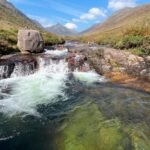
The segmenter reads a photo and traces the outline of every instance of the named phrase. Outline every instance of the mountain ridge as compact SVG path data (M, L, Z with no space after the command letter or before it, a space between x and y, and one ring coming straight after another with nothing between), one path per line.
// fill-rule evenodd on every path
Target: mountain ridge
M46 30L55 34L63 36L73 36L77 34L77 31L69 29L63 25L59 23L56 24L50 27L47 27Z
M108 45L115 48L122 49L127 49L138 55L149 55L150 53L150 46L149 48L150 42L150 4L147 4L139 6L132 8L126 8L114 13L113 15L109 17L102 23L96 25L90 28L85 31L80 35L79 39L83 41L88 41L95 42L102 45Z
M12 28L13 26L13 28L17 27L15 28L28 27L34 28L36 29L37 27L32 20L25 15L11 3L5 0L0 0L0 14L1 12L0 21L0 25L1 23L0 27L1 29Z
M130 24L134 24L137 20L138 23L141 19L141 21L145 21L147 19L145 18L150 18L150 4L147 4L133 8L128 8L128 7L123 9L116 12L111 16L108 18L103 22L99 24L95 25L92 27L82 32L85 34L89 34L93 32L101 32L108 31L112 29L118 28L122 28L120 27L123 26Z

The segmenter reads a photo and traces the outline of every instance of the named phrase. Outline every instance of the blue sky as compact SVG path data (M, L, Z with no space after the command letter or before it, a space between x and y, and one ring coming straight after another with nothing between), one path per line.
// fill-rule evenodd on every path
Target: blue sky
M53 25L57 23L60 23L64 25L68 28L73 29L80 31L84 30L95 24L103 21L114 12L120 9L127 7L134 7L142 4L149 3L149 0L7 0L11 2L15 5L15 6L23 12L29 17L38 21L45 27Z

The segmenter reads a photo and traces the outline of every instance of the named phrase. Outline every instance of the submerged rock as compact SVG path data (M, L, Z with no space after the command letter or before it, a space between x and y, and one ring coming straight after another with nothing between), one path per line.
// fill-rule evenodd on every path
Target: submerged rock
M131 143L129 135L122 129L122 126L119 120L117 119L106 120L106 119L95 104L89 104L87 105L81 106L74 111L67 119L67 124L65 121L65 126L60 133L56 141L57 148L63 150L125 150L132 149L132 143Z
M33 30L20 30L18 33L18 44L17 44L19 49L20 49L22 53L39 53L44 51L44 43L43 38L39 31Z

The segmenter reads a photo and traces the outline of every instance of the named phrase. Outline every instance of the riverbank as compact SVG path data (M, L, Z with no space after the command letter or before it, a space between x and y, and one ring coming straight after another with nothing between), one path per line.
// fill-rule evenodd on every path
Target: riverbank
M115 84L106 80L105 76L113 79L112 76L107 76L106 73L101 76L94 71L94 67L98 72L98 69L89 62L91 65L90 72L86 71L84 72L77 69L72 71L69 68L68 63L65 58L71 53L65 50L45 50L45 52L35 54L33 53L4 56L0 59L0 73L4 73L0 82L0 120L1 122L0 127L1 131L0 138L0 147L6 150L10 150L10 147L17 150L31 150L39 148L43 150L75 150L79 149L86 150L88 149L93 150L97 149L98 150L104 149L108 150L125 149L141 149L149 150L150 145L148 140L149 134L149 105L150 94L137 89L120 86L117 81L122 81L126 79L124 75L118 74L118 80L114 80ZM94 54L96 50L92 50L92 54ZM115 73L113 77L117 77ZM86 60L84 63L88 63ZM77 50L76 46L74 49ZM101 59L96 60L100 61Z
M113 72L105 74L106 77L111 80L111 82L120 84L126 87L134 88L146 91L146 92L150 92L150 83L145 80L140 79L137 77L133 77L127 74L119 72Z
M124 86L140 89L145 91L150 92L150 58L149 56L145 57L141 57L136 55L134 55L129 52L124 51L120 50L115 50L117 49L102 47L104 48L99 48L92 50L89 49L88 52L85 52L85 56L86 55L91 66L93 68L100 74L105 76L113 82L116 83L120 84Z
M145 57L146 58L137 56L125 51L117 50L112 48L102 47L97 45L92 47L82 43L75 44L71 43L73 47L69 49L70 53L75 50L80 51L88 58L88 62L91 66L90 70L95 69L97 73L106 77L112 82L115 83L120 84L127 87L134 88L146 91L146 92L150 92L150 60L149 56ZM10 55L1 57L0 65L1 67L1 77L6 76L6 79L10 74L10 70L14 70L14 68L18 68L18 64L22 66L24 66L25 65L28 70L22 72L34 72L38 67L37 62L36 62L34 57L40 56L41 57L46 57L47 53L43 54L28 55L20 54L19 53L15 55ZM31 60L31 57L33 61L29 61ZM66 45L63 47L67 47ZM50 51L48 52L52 52L54 51ZM6 70L4 69L7 68Z

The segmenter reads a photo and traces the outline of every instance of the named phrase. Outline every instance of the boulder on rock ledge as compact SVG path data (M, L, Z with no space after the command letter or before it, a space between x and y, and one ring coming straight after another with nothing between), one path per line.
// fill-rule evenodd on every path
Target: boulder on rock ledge
M17 45L21 52L24 53L39 53L44 51L44 41L42 36L39 31L34 30L30 30L27 29L23 30L19 30L18 35L18 41Z

